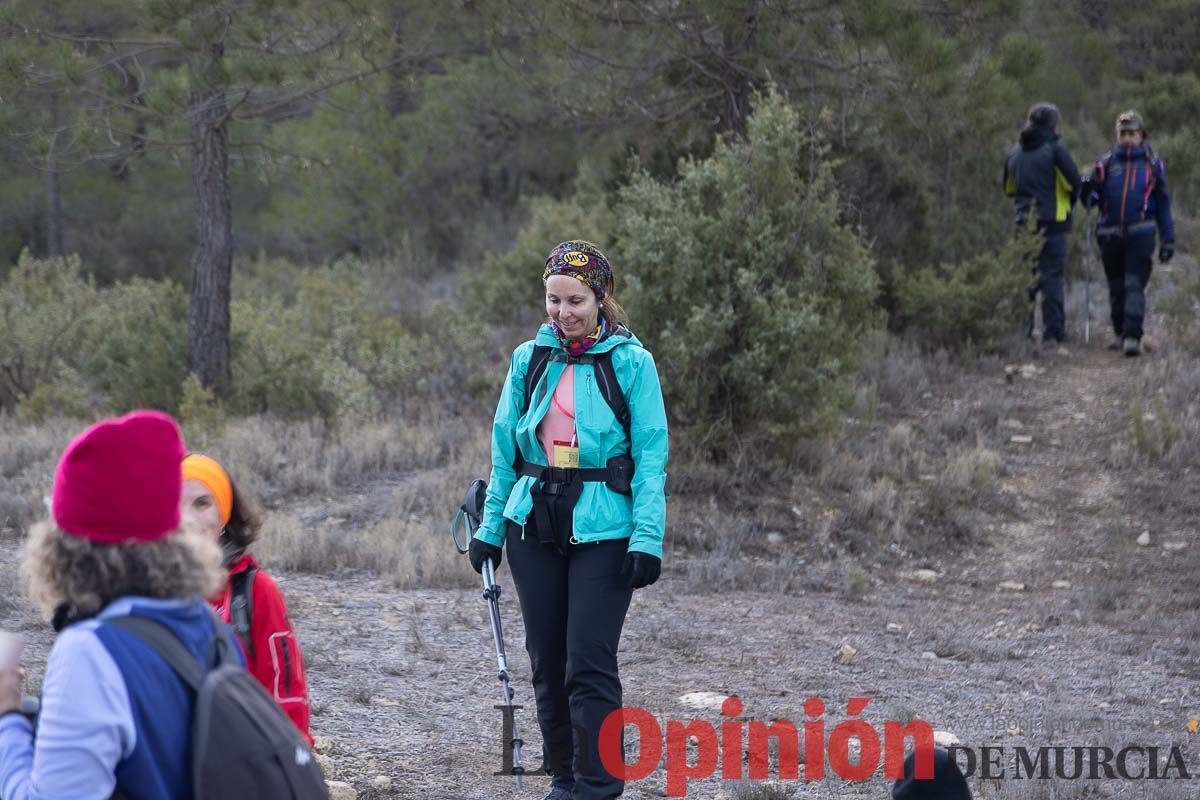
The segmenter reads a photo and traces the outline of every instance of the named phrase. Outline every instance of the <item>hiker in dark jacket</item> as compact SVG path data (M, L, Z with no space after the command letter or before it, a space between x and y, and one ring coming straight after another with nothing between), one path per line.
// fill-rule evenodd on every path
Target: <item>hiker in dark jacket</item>
M951 752L939 747L934 749L933 768L932 776L926 779L918 778L915 773L915 753L910 753L906 758L904 764L904 776L895 782L892 791L892 800L972 800L968 785Z
M1132 110L1119 114L1116 125L1116 147L1097 161L1092 173L1084 182L1083 203L1101 208L1096 231L1109 289L1111 319L1116 337L1108 348L1123 351L1128 356L1140 355L1145 313L1145 290L1150 277L1157 232L1160 240L1159 260L1165 264L1173 257L1175 234L1164 164L1149 147L1148 134L1140 115Z
M1032 215L1038 231L1046 237L1036 265L1038 284L1031 292L1031 300L1041 290L1044 329L1043 340L1066 341L1064 302L1064 274L1068 248L1072 206L1079 195L1080 177L1071 155L1059 141L1061 115L1057 107L1049 103L1038 103L1031 108L1017 144L1010 151L1005 162L1003 187L1006 193L1013 198L1017 225L1024 225Z
M12 669L0 669L0 796L7 800L106 800L116 793L131 800L172 800L192 797L191 724L195 694L151 646L118 624L128 616L151 619L168 628L201 663L214 635L214 618L203 598L216 592L223 579L219 546L195 533L179 532L183 443L174 420L158 412L136 412L120 419L106 420L82 433L67 447L54 476L51 520L33 526L22 567L32 595L60 632L50 652L43 681L37 729L17 711L21 688Z

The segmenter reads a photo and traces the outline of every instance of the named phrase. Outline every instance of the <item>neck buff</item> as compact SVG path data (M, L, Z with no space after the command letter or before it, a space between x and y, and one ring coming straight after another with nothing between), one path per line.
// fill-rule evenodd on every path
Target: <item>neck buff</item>
M611 329L605 320L601 315L598 326L594 332L580 340L570 340L563 333L557 324L551 321L551 325L560 345L573 357L581 356L598 343L606 338Z

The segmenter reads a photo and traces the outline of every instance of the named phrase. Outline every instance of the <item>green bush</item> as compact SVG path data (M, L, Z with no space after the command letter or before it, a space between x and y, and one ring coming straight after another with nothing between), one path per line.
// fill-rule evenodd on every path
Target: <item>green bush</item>
M1041 237L1023 231L996 251L983 253L963 262L924 268L894 275L900 323L929 346L959 351L970 346L987 352L998 349L1003 338L1017 329L1030 310L1027 291L1034 281L1030 268L1041 245Z
M135 408L158 408L174 414L179 408L181 388L187 373L187 299L181 286L173 281L155 281L135 278L129 282L102 290L99 297L94 337L83 358L84 370L92 385L104 393L114 411L123 412Z
M294 292L250 292L232 304L233 392L228 400L231 410L244 415L269 411L289 418L317 415L329 421L341 417L366 418L382 412L405 413L432 396L443 406L454 403L460 394L494 382L494 367L489 367L490 341L480 342L477 326L463 313L454 313L443 303L424 304L386 286L389 272L380 265L346 258L330 266L294 271ZM260 278L252 286L272 286L274 282Z
M56 409L68 411L80 403L80 377L73 372L85 347L93 341L92 323L95 318L97 292L90 278L83 276L79 257L39 260L23 251L17 264L0 284L0 408L13 408L37 393L35 417ZM63 394L54 389L60 378L70 385L71 402L59 403L49 398Z
M278 298L252 298L231 303L231 335L233 388L227 404L234 413L249 414L272 412L289 418L316 414L328 418L336 411L335 399L325 394L317 364L321 343L304 329L302 309L294 305L285 306Z
M864 334L877 325L875 261L859 232L844 220L822 119L809 126L778 93L756 96L747 141L719 141L711 158L681 161L675 182L664 183L641 171L621 192L617 212L617 262L627 270L629 291L624 297L634 329L656 355L675 433L718 454L745 447L757 459L788 455L796 440L829 429L850 400Z
M512 248L503 255L488 254L483 261L482 269L475 273L468 264L464 271L464 290L468 305L474 315L494 324L534 324L545 315L541 276L546 256L555 245L569 239L582 239L595 242L604 249L613 228L612 214L606 206L599 175L585 163L576 182L576 191L572 196L561 200L546 196L533 197L528 203L529 220L520 231Z

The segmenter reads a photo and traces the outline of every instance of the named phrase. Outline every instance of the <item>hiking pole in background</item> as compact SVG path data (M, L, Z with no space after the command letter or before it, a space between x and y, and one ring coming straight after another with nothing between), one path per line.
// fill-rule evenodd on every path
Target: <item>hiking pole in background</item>
M522 740L519 736L513 703L514 694L511 684L503 638L502 624L499 609L500 587L496 582L493 562L486 558L482 568L483 596L488 602L491 627L497 656L498 678L501 682L504 697L502 711L504 715L505 733L512 732L508 743L511 749L511 772L515 778L517 790L521 790L524 771L521 758ZM452 524L452 535L457 551L465 555L469 549L470 541L481 522L487 487L484 481L477 479L470 486ZM460 533L465 524L467 534L465 541L460 542Z
M1091 223L1092 211L1090 207L1086 214L1084 230L1084 261L1085 283L1085 319L1084 340L1085 344L1090 342L1090 298L1091 276Z

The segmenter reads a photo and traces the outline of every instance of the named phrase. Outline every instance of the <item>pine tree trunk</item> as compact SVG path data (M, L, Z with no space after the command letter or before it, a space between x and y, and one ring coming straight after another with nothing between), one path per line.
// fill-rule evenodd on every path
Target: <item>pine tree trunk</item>
M721 127L722 131L730 131L743 139L747 136L750 111L750 98L754 88L744 72L734 68L733 63L745 57L745 54L753 50L758 27L765 5L763 0L752 0L746 6L739 25L727 27L722 31L723 47L727 59L721 68L724 86L725 107Z
M61 117L58 98L52 95L50 100L51 106L51 122L53 127L48 150L45 177L46 209L46 255L51 258L59 258L63 256L63 215L60 190L61 184L56 145L61 125Z
M196 219L196 247L192 261L192 280L189 314L189 368L204 387L227 389L232 382L230 348L230 295L232 248L232 216L229 180L227 106L224 85L206 85L191 95L192 162L192 180ZM208 74L218 74L211 66L219 63L223 55L223 44L212 45Z

